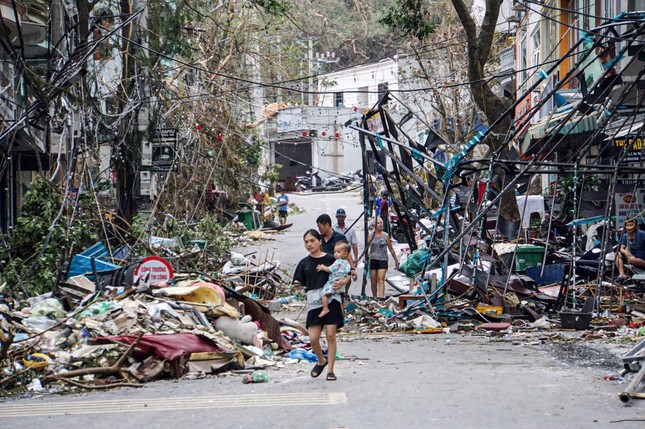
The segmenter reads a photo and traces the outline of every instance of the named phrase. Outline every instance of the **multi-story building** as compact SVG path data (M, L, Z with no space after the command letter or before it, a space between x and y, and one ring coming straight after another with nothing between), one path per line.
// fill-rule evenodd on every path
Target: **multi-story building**
M518 13L519 22L514 41L516 101L515 117L520 152L525 158L540 157L566 164L595 164L610 167L618 162L620 142L636 142L644 136L642 124L645 111L642 106L645 84L642 72L645 68L643 49L645 39L640 31L645 27L645 0L552 0L537 2L516 0L514 7ZM600 178L601 185L597 194L596 210L586 211L587 215L604 212L604 203L607 199L608 175ZM643 159L642 148L635 144L630 146L628 156L620 159L621 164ZM545 192L551 191L557 175L545 175L542 185ZM501 52L500 61L506 64L508 52Z
M49 49L49 45L46 39L49 7L48 2L36 1L27 3L19 1L0 0L0 7L3 26L9 30L4 42L0 48L0 233L5 232L15 223L24 193L32 179L32 172L48 168L50 150L43 117L32 113L31 108L35 99L33 92L33 85L20 64L25 64L33 70L46 63ZM59 2L52 2L52 7L61 7Z
M453 84L459 81L463 66L453 62L444 61L448 51L441 48L432 51L432 55L424 59L422 64L416 57L402 55L386 58L376 63L366 64L319 76L317 104L323 106L338 106L349 107L361 113L379 106L385 107L403 135L399 136L400 141L405 141L409 138L420 144L428 146L428 142L445 141L458 145L477 125L477 115L467 87ZM372 154L369 147L366 156L370 170L376 156L388 163L382 154ZM443 152L450 149L444 144L440 144L436 155L445 158Z
M412 138L422 141L425 137L426 131L437 117L432 107L428 81L419 74L420 68L418 62L410 57L396 54L393 58L386 58L378 62L357 66L320 76L316 104L322 106L349 107L362 112L373 108L380 104L385 106L397 122L409 112L413 115L409 120L402 124L402 129ZM414 91L418 89L423 89L423 91ZM387 93L388 97L384 98Z

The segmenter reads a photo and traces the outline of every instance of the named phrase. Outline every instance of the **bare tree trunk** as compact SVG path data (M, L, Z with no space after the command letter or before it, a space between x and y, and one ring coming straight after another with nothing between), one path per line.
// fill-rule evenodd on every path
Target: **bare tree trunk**
M512 104L510 100L497 96L484 80L484 67L488 60L493 42L497 20L499 15L502 0L486 0L486 12L478 35L476 24L463 0L451 0L466 33L468 64L468 77L473 100L485 115L489 124L495 121L505 114ZM505 115L485 141L495 150L499 149L504 143L506 136L512 125L512 119L510 115ZM499 215L509 221L519 221L520 216L514 192L512 190L503 194L499 207ZM503 169L499 168L494 171L503 178L505 173Z

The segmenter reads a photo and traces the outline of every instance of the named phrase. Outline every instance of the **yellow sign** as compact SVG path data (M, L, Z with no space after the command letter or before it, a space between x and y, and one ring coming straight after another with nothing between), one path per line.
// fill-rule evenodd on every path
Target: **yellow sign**
M615 147L627 148L631 151L641 151L643 146L643 139L639 137L635 139L632 137L625 138L618 138L614 140Z

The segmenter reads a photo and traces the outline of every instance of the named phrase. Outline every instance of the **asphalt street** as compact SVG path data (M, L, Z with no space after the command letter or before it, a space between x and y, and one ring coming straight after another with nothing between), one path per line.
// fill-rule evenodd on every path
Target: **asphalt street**
M197 427L202 428L432 428L461 429L490 427L534 429L555 428L643 428L643 421L611 423L619 420L643 418L643 404L638 402L626 408L616 397L623 385L603 380L604 371L560 362L547 353L515 341L477 336L447 335L430 336L392 335L367 335L340 338L339 350L345 358L337 363L338 382L310 378L311 363L300 363L277 369L268 369L269 381L261 384L242 384L242 375L225 375L197 380L160 381L147 384L142 388L63 396L44 396L0 404L0 428L68 428L72 429L161 428Z
M344 356L336 365L337 381L327 381L322 377L314 379L308 374L313 364L304 362L268 369L269 381L261 384L243 384L241 374L227 374L199 379L170 380L148 383L143 387L69 395L42 395L0 401L0 428L67 428L71 429L166 428L304 428L312 429L349 428L445 428L449 429L512 428L532 429L559 428L642 428L645 424L645 402L635 400L627 407L616 397L627 385L619 380L604 380L603 376L616 376L621 362L605 352L602 359L592 353L589 360L565 359L558 345L550 347L529 334L494 336L450 333L437 335L375 334L365 332L359 335L340 334L338 351ZM237 250L273 257L289 272L306 253L302 244L304 230L315 226L315 218L323 211L332 215L338 207L344 207L351 222L361 213L360 199L357 193L327 195L291 196L291 200L304 209L303 213L289 218L294 224L288 231ZM352 293L361 287L355 284Z

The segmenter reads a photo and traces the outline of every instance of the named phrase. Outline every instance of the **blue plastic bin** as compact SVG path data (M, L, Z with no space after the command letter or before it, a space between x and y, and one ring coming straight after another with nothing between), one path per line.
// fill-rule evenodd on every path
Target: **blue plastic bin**
M105 246L101 241L80 253L73 256L67 276L67 278L88 273L92 274L92 266L91 259L95 258L96 271L107 271L119 268L121 266L109 263L110 256Z

